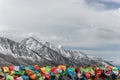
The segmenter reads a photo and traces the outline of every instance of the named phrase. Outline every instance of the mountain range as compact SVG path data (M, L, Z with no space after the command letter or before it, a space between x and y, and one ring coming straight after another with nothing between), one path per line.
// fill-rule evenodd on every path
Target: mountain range
M88 56L80 51L76 50L78 51L72 50L65 50L61 45L57 46L54 45L49 42L47 42L43 43L39 41L32 37L27 38L19 42L14 41L4 37L0 37L0 65L31 65L39 65L43 66L50 65L57 65L61 64L74 66L89 65L112 65L107 61L103 60L100 58L95 58Z

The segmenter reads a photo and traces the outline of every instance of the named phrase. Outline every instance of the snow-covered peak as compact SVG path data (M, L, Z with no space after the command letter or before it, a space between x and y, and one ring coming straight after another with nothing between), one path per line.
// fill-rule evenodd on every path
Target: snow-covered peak
M12 54L11 50L9 49L11 48L10 45L11 47L10 42L12 44L16 43L15 42L6 38L2 37L0 37L0 52L3 52L5 54Z
M62 47L62 45L58 45L58 48L61 49Z
M20 44L25 46L29 48L29 49L36 50L37 50L43 46L43 44L39 42L39 41L32 37L28 37L30 38L27 38L21 41Z
M0 37L0 43L3 44L12 42L16 42L14 41L4 37Z
M35 61L32 63L36 63L37 60L37 63L50 65L61 64L75 65L78 66L87 64L91 63L92 64L101 64L103 61L99 59L93 58L91 58L85 54L79 51L67 50L66 50L60 45L55 45L49 42L44 43L44 44L35 39L36 38L30 37L23 40L19 43L16 42L6 38L0 37L0 56L3 56L7 59L10 59L8 57L11 57L10 60L10 61L14 59L15 60L19 60L15 62L20 64L23 63L30 64L32 60L33 61ZM28 59L30 60L28 63ZM7 57L7 56L8 54L9 56ZM5 56L4 55L7 55L6 56ZM0 58L1 60L1 57ZM14 64L14 61L13 62Z
M51 46L51 43L47 42L46 41L44 45L50 48L51 48L52 44Z
M39 43L39 41L37 41L34 37L31 37L27 38L21 41L21 43L24 42L29 42L27 43L32 42Z
M6 40L7 38L4 37L0 37L0 41L2 39Z
M62 46L60 45L56 45L49 42L45 42L44 46L45 44L45 46L50 48L56 51L58 51L62 49Z
M1 62L0 60L0 65L6 65L10 64L8 65L14 64L15 65L16 64L21 65L21 64L25 65L29 64L33 65L31 64L41 64L39 63L44 64L41 62L45 60L41 57L37 55L39 54L36 54L36 53L25 46L21 45L18 43L14 41L7 38L1 37L0 38L0 58Z

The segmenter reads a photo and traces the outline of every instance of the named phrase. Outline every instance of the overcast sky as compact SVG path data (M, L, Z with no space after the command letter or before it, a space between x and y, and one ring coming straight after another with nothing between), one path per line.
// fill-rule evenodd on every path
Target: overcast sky
M19 41L28 37L32 36L42 41L47 41L53 43L57 45L61 44L63 46L67 49L71 49L80 50L89 55L102 57L104 59L109 60L113 60L119 62L120 50L120 0L0 0L0 34L1 38L3 36L9 38L13 40Z

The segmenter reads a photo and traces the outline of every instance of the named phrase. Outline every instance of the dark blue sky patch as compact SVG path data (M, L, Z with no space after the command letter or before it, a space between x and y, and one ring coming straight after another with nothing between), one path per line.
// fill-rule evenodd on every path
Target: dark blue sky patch
M88 5L93 6L96 4L101 3L99 4L104 4L105 5L105 9L109 9L108 10L112 9L116 9L120 8L120 3L112 2L106 2L99 0L85 0L85 1Z

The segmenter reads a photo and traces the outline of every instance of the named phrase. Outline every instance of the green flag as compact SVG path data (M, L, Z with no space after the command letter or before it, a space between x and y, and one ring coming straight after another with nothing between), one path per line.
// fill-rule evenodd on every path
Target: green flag
M51 66L47 66L45 67L47 72L50 72L52 67Z
M6 78L6 80L14 80L13 76L7 75Z

